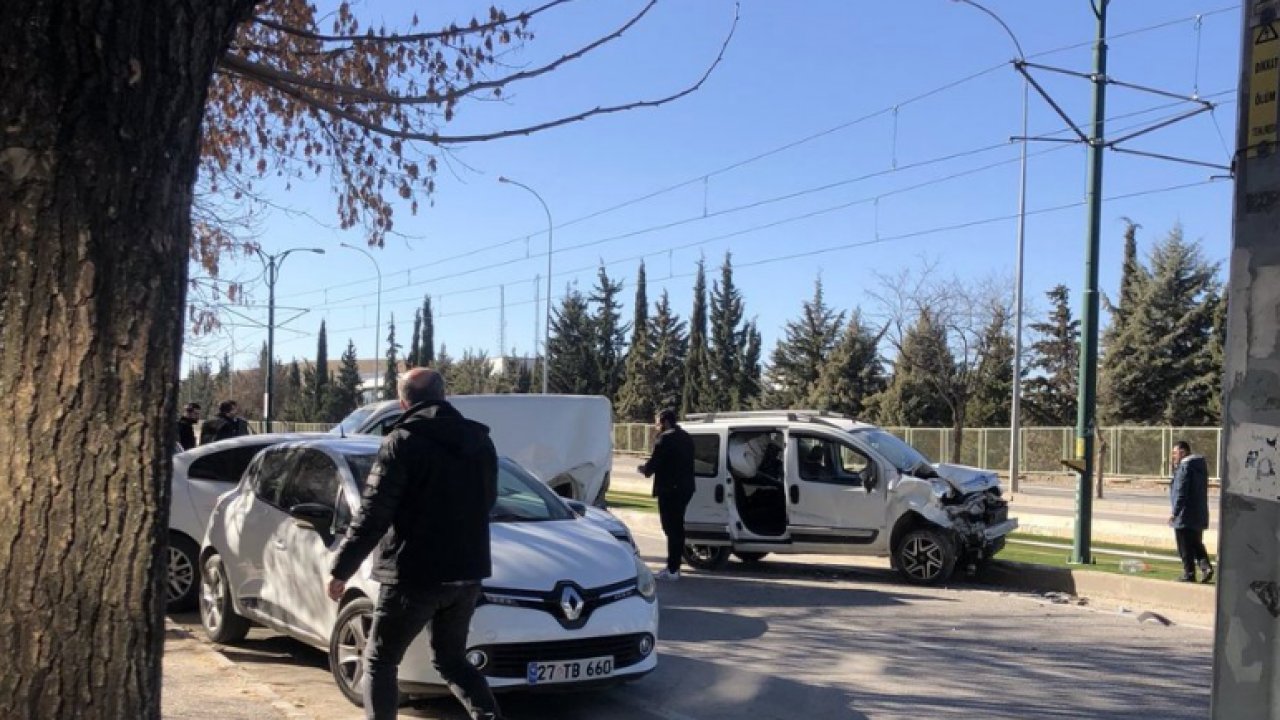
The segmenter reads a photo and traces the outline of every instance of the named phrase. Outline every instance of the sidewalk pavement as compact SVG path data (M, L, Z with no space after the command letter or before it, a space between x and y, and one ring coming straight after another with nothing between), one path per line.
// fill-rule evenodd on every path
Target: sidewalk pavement
M166 630L163 661L162 692L162 717L169 720L312 720L310 715L283 700L264 684L254 681L249 673L166 618Z

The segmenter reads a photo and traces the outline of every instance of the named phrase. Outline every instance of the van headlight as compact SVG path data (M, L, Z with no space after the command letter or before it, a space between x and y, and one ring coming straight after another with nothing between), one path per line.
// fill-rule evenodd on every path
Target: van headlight
M647 601L651 602L655 600L657 592L656 581L652 572L639 556L635 555L633 559L635 563L637 572L636 581L637 593Z

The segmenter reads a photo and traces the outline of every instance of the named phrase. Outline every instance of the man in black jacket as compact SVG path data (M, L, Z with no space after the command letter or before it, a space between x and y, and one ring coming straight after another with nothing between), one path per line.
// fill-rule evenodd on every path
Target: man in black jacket
M481 589L481 580L491 575L489 517L497 492L497 456L486 426L464 418L445 398L443 377L433 370L418 367L401 376L398 391L404 413L383 442L364 488L362 504L334 559L328 591L334 602L341 599L346 583L377 544L380 553L372 577L382 585L366 650L366 684L363 692L366 718L380 720L395 718L398 705L398 667L411 641L425 628L430 636L434 666L474 720L499 718L497 704L484 676L464 659L469 626Z
M187 403L184 407L183 414L178 421L178 441L184 451L196 447L195 425L200 419L201 406L197 403Z
M246 422L239 415L239 404L233 400L220 402L218 414L213 418L203 423L201 427L200 445L249 434L249 429Z
M658 498L661 526L667 538L667 566L655 576L662 580L679 580L684 540L684 518L686 509L695 491L693 442L689 434L678 425L676 412L671 409L664 409L658 414L657 423L660 433L648 461L638 468L645 477L654 476L653 495Z
M1179 580L1183 582L1194 582L1196 566L1201 570L1203 583L1211 582L1214 571L1203 542L1203 533L1209 524L1207 463L1202 455L1192 455L1189 442L1179 441L1174 444L1171 456L1174 469L1170 489L1172 513L1169 519L1170 526L1174 528L1178 551L1183 567L1183 573Z

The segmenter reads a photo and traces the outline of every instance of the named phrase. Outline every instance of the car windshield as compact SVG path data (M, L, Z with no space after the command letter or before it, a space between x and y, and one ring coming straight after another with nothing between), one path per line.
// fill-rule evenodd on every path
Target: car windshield
M922 464L929 465L930 461L924 454L902 440L888 432L878 428L863 430L854 430L853 434L879 453L891 463L899 472L908 473Z
M356 409L349 414L337 425L329 432L332 434L345 436L355 434L364 424L377 407L377 404L371 404Z
M490 518L495 522L522 522L572 519L576 517L562 500L544 484L517 464L505 459L499 465L497 499Z

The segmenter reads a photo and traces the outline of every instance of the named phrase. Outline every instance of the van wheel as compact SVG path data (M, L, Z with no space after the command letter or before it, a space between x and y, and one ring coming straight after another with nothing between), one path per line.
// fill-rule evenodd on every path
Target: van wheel
M769 554L765 552L734 552L734 554L739 560L745 564L752 565L758 564L762 559Z
M692 567L703 570L718 570L723 568L728 564L731 553L730 546L721 546L686 544L683 553L683 557Z
M895 564L899 572L907 582L919 585L935 585L946 581L952 574L956 561L956 550L951 538L939 530L921 527L908 532L900 541L894 553Z

